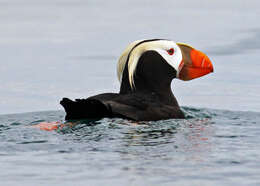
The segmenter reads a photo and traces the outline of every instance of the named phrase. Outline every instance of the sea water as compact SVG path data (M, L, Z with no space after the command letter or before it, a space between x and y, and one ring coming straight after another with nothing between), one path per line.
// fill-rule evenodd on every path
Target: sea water
M6 115L0 116L0 163L1 167L0 180L1 185L124 185L217 185L260 185L260 179L260 147L259 143L260 137L260 113L254 112L241 112L183 107L187 119L179 120L174 119L151 122L135 122L117 118L113 119L104 118L98 121L79 121L72 127L65 127L57 131L43 131L31 127L40 122L63 121L64 112L58 111L40 112Z

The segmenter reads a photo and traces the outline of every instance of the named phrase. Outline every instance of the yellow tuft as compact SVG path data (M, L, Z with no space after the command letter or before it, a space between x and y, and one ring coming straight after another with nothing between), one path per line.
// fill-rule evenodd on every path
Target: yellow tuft
M151 42L146 42L139 45L133 49L130 56L129 57L128 66L128 70L129 82L132 89L135 87L134 80L134 75L139 59L143 53L149 50L151 50L155 49L156 46L158 46L158 42L154 42L155 41Z
M139 43L143 41L144 40L138 40L136 41L135 41L129 44L125 50L123 52L119 59L117 67L117 73L118 79L121 83L123 73L127 60L129 54L133 47Z
M161 48L166 44L163 42L169 42L167 41L163 41L159 40L157 41L145 42L137 46L136 45L145 40L137 40L128 45L128 47L124 50L122 55L120 56L117 67L117 75L120 82L122 81L122 77L124 69L128 58L128 76L130 85L133 90L134 86L134 75L139 59L143 53L149 50L156 50L157 48ZM130 53L131 51L131 55Z

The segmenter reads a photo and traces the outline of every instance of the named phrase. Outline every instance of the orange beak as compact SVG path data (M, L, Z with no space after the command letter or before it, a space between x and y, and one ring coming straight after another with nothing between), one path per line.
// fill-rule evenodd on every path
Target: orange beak
M213 66L209 58L203 53L193 48L192 47L189 51L190 60L183 60L179 68L180 70L178 78L185 81L190 80L201 77L210 73L213 72Z

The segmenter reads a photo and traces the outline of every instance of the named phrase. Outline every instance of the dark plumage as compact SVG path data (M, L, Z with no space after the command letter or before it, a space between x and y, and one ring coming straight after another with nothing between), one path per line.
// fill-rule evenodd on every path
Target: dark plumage
M131 87L129 79L129 71L128 66L130 53L139 44L137 44L128 52L127 60L122 73L122 77L120 91L119 93L105 93L89 97L86 99L76 99L75 101L65 98L60 102L67 114L65 120L78 119L82 119L86 118L91 119L99 119L105 117L111 118L116 117L124 118L139 121L147 121L174 118L184 118L184 115L179 106L171 90L171 83L173 79L177 77L177 70L170 65L160 53L154 50L147 50L143 52L138 59L138 61L134 75L134 86Z

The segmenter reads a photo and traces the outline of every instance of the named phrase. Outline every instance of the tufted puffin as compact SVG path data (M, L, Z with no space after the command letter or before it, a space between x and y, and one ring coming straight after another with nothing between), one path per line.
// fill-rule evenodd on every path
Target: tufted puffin
M213 72L213 66L209 58L203 53L184 43L177 43L170 40L162 39L152 39L148 40L141 40L135 41L128 45L119 59L117 67L117 75L121 84L119 93L105 93L89 97L86 99L77 99L74 101L67 98L63 98L60 103L64 108L66 112L65 120L84 119L100 119L106 117L111 118L115 117L128 119L138 121L151 121L175 118L184 118L184 114L181 110L177 101L171 90L171 83L174 78L186 81L200 77Z

